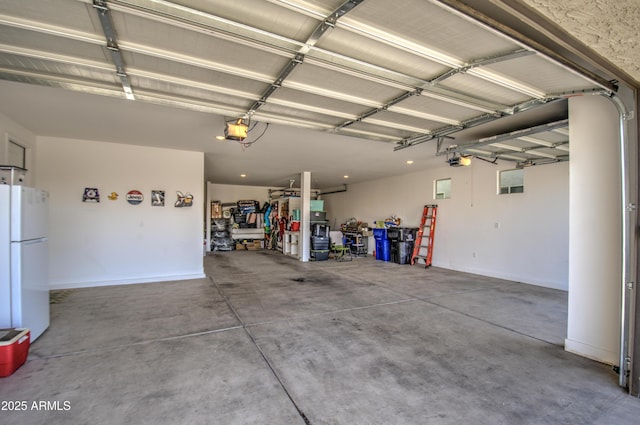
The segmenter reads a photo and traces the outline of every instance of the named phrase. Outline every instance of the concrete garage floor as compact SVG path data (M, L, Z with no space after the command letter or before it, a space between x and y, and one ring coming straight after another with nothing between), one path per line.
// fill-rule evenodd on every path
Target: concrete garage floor
M72 290L61 295L53 306L51 328L32 345L28 362L13 375L0 380L0 424L394 424L635 424L640 416L640 400L624 394L611 367L567 353L562 348L566 326L566 293L559 291L435 268L426 269L360 258L350 262L304 263L271 251L239 251L213 254L205 258L206 279ZM26 401L26 411L8 410L10 401ZM47 408L32 402L49 401Z

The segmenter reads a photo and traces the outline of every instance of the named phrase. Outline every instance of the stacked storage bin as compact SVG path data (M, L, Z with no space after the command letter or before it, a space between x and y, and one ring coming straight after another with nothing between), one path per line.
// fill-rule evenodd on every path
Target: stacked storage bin
M230 223L228 219L222 218L217 218L212 220L211 239L211 251L229 251L234 249L234 242L230 236Z
M310 258L316 261L324 261L328 260L329 254L329 234L330 228L326 223L326 212L323 211L324 207L324 200L311 200L310 204L310 214L312 229Z
M310 257L316 261L324 261L328 260L329 254L329 234L330 228L328 225L314 224L312 231L311 242L311 248Z

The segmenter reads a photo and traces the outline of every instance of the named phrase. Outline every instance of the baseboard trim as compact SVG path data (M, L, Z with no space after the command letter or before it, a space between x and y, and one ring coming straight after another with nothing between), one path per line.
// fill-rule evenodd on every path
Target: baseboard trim
M97 281L62 282L56 282L50 283L50 290L70 289L85 288L107 286L127 285L134 284L158 282L174 281L198 279L204 278L207 276L203 273L192 273L190 274L170 275L154 276L140 277L124 279L120 279Z
M432 266L466 273L477 274L483 276L506 280L538 286L539 286L551 289L555 289L567 292L568 290L568 282L555 282L547 281L531 278L524 276L518 276L509 274L495 273L494 271L471 267L464 267L441 264L434 262Z

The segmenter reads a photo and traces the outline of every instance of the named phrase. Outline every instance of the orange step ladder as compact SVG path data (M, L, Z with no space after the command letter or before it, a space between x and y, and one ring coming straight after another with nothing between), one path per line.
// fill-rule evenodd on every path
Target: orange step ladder
M432 262L433 248L437 211L437 205L425 205L423 211L419 229L418 229L411 259L411 265L414 265L418 259L423 259L425 262L425 268L431 267ZM426 255L422 255L421 251L426 248ZM428 228L428 235L424 235L425 228ZM423 244L423 239L426 239L427 244Z

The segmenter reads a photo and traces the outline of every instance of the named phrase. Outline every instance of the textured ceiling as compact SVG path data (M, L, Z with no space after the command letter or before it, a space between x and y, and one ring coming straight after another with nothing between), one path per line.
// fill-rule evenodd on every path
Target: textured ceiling
M522 0L523 2L536 9L550 20L562 27L566 31L613 64L627 73L634 78L636 82L640 82L640 0L561 0Z

